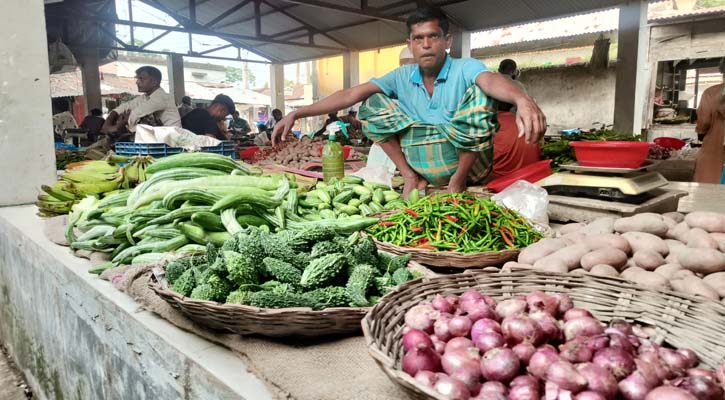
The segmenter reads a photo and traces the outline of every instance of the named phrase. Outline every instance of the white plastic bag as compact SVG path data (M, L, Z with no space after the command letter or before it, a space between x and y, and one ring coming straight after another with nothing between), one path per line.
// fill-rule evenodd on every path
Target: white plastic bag
M517 211L523 216L535 224L539 224L548 225L548 207L549 203L548 194L545 189L524 180L519 180L501 192L491 197L491 199L500 205Z
M367 166L360 169L351 175L359 177L365 180L382 184L389 186L392 186L392 179L393 175L386 166Z
M59 39L48 45L49 67L50 74L74 71L76 68L77 62L71 50Z

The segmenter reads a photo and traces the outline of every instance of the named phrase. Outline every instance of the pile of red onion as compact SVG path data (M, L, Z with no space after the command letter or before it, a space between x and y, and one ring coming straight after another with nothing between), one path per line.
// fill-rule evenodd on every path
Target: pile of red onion
M576 400L720 400L724 399L725 365L717 371L697 367L699 359L692 350L666 348L651 342L642 329L623 320L613 320L607 327L585 309L575 308L568 295L533 292L525 297L512 298L499 302L474 290L470 290L460 295L440 296L412 307L405 315L403 370L420 382L451 400L555 400L559 399Z

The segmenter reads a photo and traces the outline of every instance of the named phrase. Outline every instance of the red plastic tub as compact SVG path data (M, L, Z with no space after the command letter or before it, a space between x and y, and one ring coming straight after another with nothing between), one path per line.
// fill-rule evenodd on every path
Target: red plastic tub
M553 173L550 167L551 160L544 160L526 166L514 171L507 175L495 179L487 184L487 188L488 188L496 192L502 191L512 184L519 180L525 180L531 183L535 183Z
M644 162L647 156L651 144L647 142L615 141L599 141L595 142L572 142L568 143L575 149L575 155L580 165L583 166L609 168L639 168Z
M259 150L259 146L253 146L245 148L239 149L239 158L245 160L252 158L255 153Z
M677 138L667 137L660 137L655 139L654 138L654 143L662 147L663 147L675 150L680 150L686 143L685 141Z
M352 150L352 147L347 145L343 146L342 145L343 152L343 156L346 161L349 157ZM323 146L320 146L319 148L319 152L320 156L322 156Z

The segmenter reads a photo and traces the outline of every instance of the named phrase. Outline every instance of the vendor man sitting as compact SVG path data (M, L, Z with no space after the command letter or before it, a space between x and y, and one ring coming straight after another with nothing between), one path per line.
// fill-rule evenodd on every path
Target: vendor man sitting
M162 76L161 71L151 66L143 66L135 70L137 90L143 94L132 100L122 104L109 113L101 131L105 133L115 133L123 131L125 127L131 132L136 132L136 124L145 124L153 126L170 126L181 127L181 119L177 108L171 96L160 87Z
M516 122L520 136L525 135L527 142L537 142L545 130L546 120L536 103L509 79L497 73L489 72L481 62L473 59L454 59L445 52L452 44L448 20L444 13L437 9L422 8L415 11L407 19L408 36L407 43L417 63L399 67L386 75L364 84L337 92L319 102L292 112L276 125L273 135L273 144L277 143L282 135L288 132L297 118L319 115L345 108L365 99L359 111L363 132L382 147L395 164L405 180L404 197L414 188L422 189L429 183L438 186L447 184L450 192L464 191L468 182L478 182L489 174L492 168L492 140L497 128L494 98L517 106Z

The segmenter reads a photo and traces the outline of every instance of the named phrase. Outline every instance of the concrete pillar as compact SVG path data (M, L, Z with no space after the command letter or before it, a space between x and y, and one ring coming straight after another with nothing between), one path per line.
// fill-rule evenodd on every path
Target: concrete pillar
M471 32L467 31L461 31L459 32L455 32L452 34L453 38L453 42L450 51L450 56L457 58L471 58Z
M102 109L102 103L100 82L99 59L97 51L93 50L81 50L77 52L77 60L80 64L81 69L83 90L85 99L85 111L87 115L91 109L97 108Z
M645 107L646 85L649 81L648 52L649 29L647 25L647 1L630 1L620 6L618 38L618 58L616 70L616 79L614 121L614 129L623 132L630 132L637 135L641 133L642 123Z
M0 16L0 65L0 136L0 180L6 186L0 193L0 206L34 203L41 184L49 184L55 181L55 154L53 144L53 130L51 110L48 55L44 9L43 1L5 0L3 4L3 12Z
M169 86L169 94L174 98L176 105L181 104L181 99L185 94L184 72L183 59L183 55L177 54L172 54L167 57L167 70Z
M284 64L272 64L270 68L271 77L270 81L272 109L276 108L281 110L285 115L284 92Z
M343 54L343 88L348 88L353 87L359 85L359 52L355 51L351 51Z

